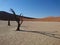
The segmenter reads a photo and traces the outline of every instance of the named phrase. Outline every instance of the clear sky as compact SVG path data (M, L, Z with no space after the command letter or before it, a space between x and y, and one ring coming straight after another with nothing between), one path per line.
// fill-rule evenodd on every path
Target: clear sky
M0 11L5 11L10 12L10 8L14 9L17 15L18 14L23 13L24 16L33 17L39 18L51 16L60 16L60 0L0 0Z

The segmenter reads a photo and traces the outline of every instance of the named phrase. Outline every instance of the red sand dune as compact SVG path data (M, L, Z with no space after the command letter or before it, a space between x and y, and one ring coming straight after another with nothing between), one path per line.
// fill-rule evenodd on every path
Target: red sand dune
M45 18L40 18L32 19L28 19L24 18L25 21L42 21L53 22L60 22L60 17L49 17Z

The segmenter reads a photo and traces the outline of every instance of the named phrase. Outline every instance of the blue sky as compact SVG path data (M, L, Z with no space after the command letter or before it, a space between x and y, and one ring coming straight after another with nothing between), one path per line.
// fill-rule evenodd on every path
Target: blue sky
M0 11L4 11L11 12L10 9L10 8L14 9L14 10L16 13L17 14L23 13L24 16L32 17L39 18L51 16L60 16L60 0L0 0Z

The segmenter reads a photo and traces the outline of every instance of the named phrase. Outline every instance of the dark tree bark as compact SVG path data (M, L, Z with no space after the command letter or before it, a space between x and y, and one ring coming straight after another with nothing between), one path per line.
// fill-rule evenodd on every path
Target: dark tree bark
M15 19L18 24L16 31L20 31L21 24L23 23L23 18L22 20L23 16L21 16L21 13L20 16L17 16L12 8L11 10L15 17Z
M8 26L10 26L10 19L8 19Z
M20 15L20 17L18 17L16 21L18 24L16 31L20 31L21 24L23 23L23 18L22 20L23 16Z
M20 31L20 27L19 29L20 26L20 24L19 22L16 30L16 31Z

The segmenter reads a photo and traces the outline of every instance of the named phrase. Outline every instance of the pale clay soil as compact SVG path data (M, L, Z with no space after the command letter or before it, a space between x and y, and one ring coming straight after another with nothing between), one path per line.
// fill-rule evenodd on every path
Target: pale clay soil
M7 24L7 21L0 21L0 45L60 45L60 22L46 22L32 21L24 21L22 25L21 26L21 31L16 31L17 25L18 24L14 21L11 21L11 25L10 28Z

